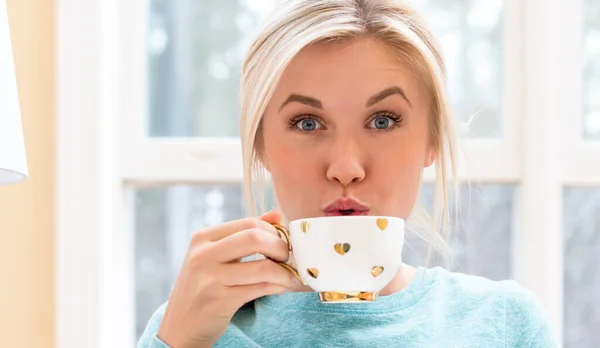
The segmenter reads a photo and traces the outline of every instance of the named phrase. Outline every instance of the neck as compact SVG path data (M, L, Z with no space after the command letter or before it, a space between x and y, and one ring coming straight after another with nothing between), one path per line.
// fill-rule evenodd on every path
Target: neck
M417 268L402 263L393 279L391 280L389 284L380 291L379 295L382 296L390 295L406 288L414 279L417 273Z

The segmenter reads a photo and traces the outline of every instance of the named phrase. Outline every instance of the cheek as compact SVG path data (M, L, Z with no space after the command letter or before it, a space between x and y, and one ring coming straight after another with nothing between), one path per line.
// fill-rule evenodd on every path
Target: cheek
M373 185L371 187L376 190L376 195L380 198L379 203L383 213L401 217L406 219L410 214L417 198L421 181L424 159L423 145L418 142L400 141L395 146L391 146L385 155L373 156L374 160L373 165L370 172Z
M301 157L299 158L290 153L287 153L279 159L276 165L273 166L271 172L273 180L275 180L282 185L290 186L290 188L302 188L312 186L314 186L314 182L313 178L317 173L314 160L306 160Z
M269 169L273 177L287 184L292 184L301 185L305 182L304 178L315 173L317 160L313 155L313 151L300 147L296 144L292 144L281 137L281 139L274 139L270 142L265 144L265 153L269 162Z
M265 154L268 159L268 164L271 177L277 196L278 202L282 210L290 212L298 210L298 208L292 205L310 200L307 196L316 191L315 186L319 181L317 175L322 174L318 170L318 161L312 153L295 144L291 144L278 134L268 134L272 138L266 138L265 147ZM302 195L303 199L298 201L299 195Z
M387 184L383 185L379 185L378 196L382 198L382 208L388 210L391 215L399 215L404 218L408 217L416 200L421 180L421 170L414 168L410 170L405 167L403 168L388 168L385 180Z

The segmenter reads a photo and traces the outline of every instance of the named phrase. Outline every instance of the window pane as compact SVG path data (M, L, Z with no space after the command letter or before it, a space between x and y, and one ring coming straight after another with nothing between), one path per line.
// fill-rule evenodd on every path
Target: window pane
M150 0L149 27L147 42L147 52L149 61L148 124L149 136L200 136L204 137L237 136L239 132L238 120L239 102L239 73L243 54L259 22L280 0L207 0L203 1L187 0L178 1L160 0ZM502 49L503 41L502 0L425 0L417 3L442 44L447 61L450 93L457 117L464 122L476 114L470 134L480 137L501 136L502 92L503 68Z
M148 106L149 114L148 131L150 136L162 136L181 137L194 136L211 137L239 135L238 114L239 106L238 95L241 62L244 52L259 21L279 0L263 0L259 1L247 0L149 0L150 8L148 23L147 52L149 63L149 75Z
M600 347L600 335L598 331L600 325L600 188L594 189L566 189L564 193L564 223L565 257L564 290L564 314L565 328L564 337L565 348L585 348Z
M441 45L445 56L448 73L448 87L456 118L464 122L474 117L468 135L478 137L498 137L502 135L503 87L503 0L421 0L413 2L416 7L421 10Z
M240 185L208 185L206 186L174 186L167 188L155 188L136 190L135 195L135 262L136 334L139 338L153 312L167 300L189 245L189 240L192 233L200 228L243 217L242 190Z
M450 270L487 277L496 280L511 279L514 197L514 187L501 185L485 185L481 187L475 186L471 188L464 186L461 190L461 208L459 212L459 223L452 222L453 230L450 245L450 257L445 260L437 253L433 253L429 266L441 265ZM408 233L404 253L404 261L412 265L425 265L428 247L426 242ZM419 200L428 211L432 211L433 205L433 185L423 185Z
M584 138L588 140L600 140L600 3L596 0L585 0L584 23L584 63L583 74L584 84L583 107L584 117L583 128Z

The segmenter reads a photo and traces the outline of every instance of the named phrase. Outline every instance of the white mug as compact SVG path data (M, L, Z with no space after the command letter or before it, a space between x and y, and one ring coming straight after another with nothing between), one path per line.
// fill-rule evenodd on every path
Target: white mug
M378 293L392 280L401 264L404 239L404 220L396 217L376 216L337 216L300 219L289 223L289 229L277 224L273 224L285 238L296 264L295 268L283 262L277 262L291 272L304 284L309 286L318 293L321 301L328 303L375 301Z

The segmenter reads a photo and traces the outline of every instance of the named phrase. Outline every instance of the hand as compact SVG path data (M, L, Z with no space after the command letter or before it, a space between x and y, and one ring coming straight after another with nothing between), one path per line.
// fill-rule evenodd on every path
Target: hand
M280 223L281 215L278 211L271 211L258 218L247 218L200 230L192 236L190 245L170 298L157 335L160 339L173 348L200 347L211 347L224 333L231 319L238 309L246 303L263 296L282 293L295 282L292 274L272 260L267 259L255 261L240 262L242 258L259 253L279 261L286 261L288 257L288 246L271 223Z

